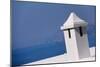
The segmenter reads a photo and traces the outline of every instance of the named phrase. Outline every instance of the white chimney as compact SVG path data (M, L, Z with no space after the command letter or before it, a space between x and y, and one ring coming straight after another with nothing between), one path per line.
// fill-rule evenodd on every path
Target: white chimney
M67 51L66 49L67 53L67 55L69 59L70 60L74 60L72 61L77 60L84 58L86 58L90 56L89 46L88 41L86 28L87 26L87 22L86 22L78 17L74 12L72 12L65 23L64 23L62 27L61 25L61 30L63 30L64 34L65 42Z

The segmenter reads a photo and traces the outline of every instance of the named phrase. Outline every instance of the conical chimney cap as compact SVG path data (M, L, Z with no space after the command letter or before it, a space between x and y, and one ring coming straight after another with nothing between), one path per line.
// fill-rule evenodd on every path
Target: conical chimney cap
M61 28L62 29L75 28L75 27L86 26L87 24L87 22L86 22L80 18L73 12L69 15L69 16L67 20L63 25Z

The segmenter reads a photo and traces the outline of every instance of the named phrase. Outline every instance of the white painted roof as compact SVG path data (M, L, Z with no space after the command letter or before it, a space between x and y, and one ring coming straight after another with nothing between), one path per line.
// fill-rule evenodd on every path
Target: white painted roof
M87 22L86 22L82 19L77 16L73 11L69 16L65 23L64 23L62 27L61 25L61 30L65 29L78 27L82 26L86 26L87 24Z
M62 63L67 62L65 63L69 62L67 63L71 62L75 62L88 61L95 61L96 60L95 57L95 47L91 47L90 50L90 57L85 58L75 61L69 61L68 58L67 53L65 53L61 55L56 56L48 58L38 61L25 64L23 65L27 65L40 64L44 64L57 63Z

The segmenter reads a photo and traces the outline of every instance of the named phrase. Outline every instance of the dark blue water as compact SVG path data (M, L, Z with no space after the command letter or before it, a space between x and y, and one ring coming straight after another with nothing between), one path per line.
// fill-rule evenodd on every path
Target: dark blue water
M88 31L87 29L89 42L89 47L91 47L95 46L96 42L96 38L95 22L95 6L82 6L74 5L56 4L46 4L42 3L20 2L13 2L12 11L12 64L15 65L21 65L27 63L36 61L47 58L63 54L66 52L63 34L63 31L60 30L60 26L65 22L68 17L70 13L70 12L74 11L77 15L88 22Z
M25 48L23 48L15 50L12 51L12 56L13 60L12 58L12 64L15 65L20 65L31 62L38 61L42 59L43 59L55 56L63 54L66 52L67 53L66 51L65 44L64 42L54 42L56 43L51 43L41 44L37 46L33 46ZM88 45L91 47L96 46L94 45Z
M13 64L15 65L19 65L24 64L28 62L32 62L36 61L50 57L51 57L65 53L65 47L64 43L58 42L54 43L51 43L41 44L37 46L34 47L34 46L29 47L21 49L15 50L14 49L12 54L14 55L12 55L13 59Z

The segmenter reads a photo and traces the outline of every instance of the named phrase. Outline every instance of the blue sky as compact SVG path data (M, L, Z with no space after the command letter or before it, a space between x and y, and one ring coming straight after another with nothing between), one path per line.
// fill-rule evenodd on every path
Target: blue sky
M17 45L15 45L16 47L14 48L21 47L20 43L21 44L23 44L22 47L26 46L30 46L34 44L29 44L27 45L28 42L35 43L42 43L43 41L47 41L51 40L52 41L56 40L61 41L63 40L63 35L61 30L60 32L60 26L63 25L63 24L66 20L68 16L72 11L74 12L83 19L87 21L89 24L94 25L95 25L95 7L89 6L81 6L69 5L53 4L48 4L38 3L22 2L16 2L18 3L14 3L13 8L14 6L13 11L13 31L14 35L15 35L13 40L16 42L13 42Z
M61 44L62 42L64 46L64 42L63 31L60 30L60 26L63 25L63 24L66 20L71 12L75 12L78 16L88 22L89 25L88 30L89 45L91 46L95 46L95 22L96 24L95 20L96 16L95 15L95 6L90 6L74 5L68 4L70 5L64 4L52 4L46 3L30 2L13 2L12 7L12 47L14 51L13 52L17 50L23 49L25 48L32 47L36 48L37 47L42 46L42 44L47 44L44 46L50 46L50 43L59 43L60 41L60 46L57 47L61 47ZM17 55L20 53L16 52L19 53L15 55ZM14 60L14 61L18 62L15 60ZM49 53L49 50L48 51Z

